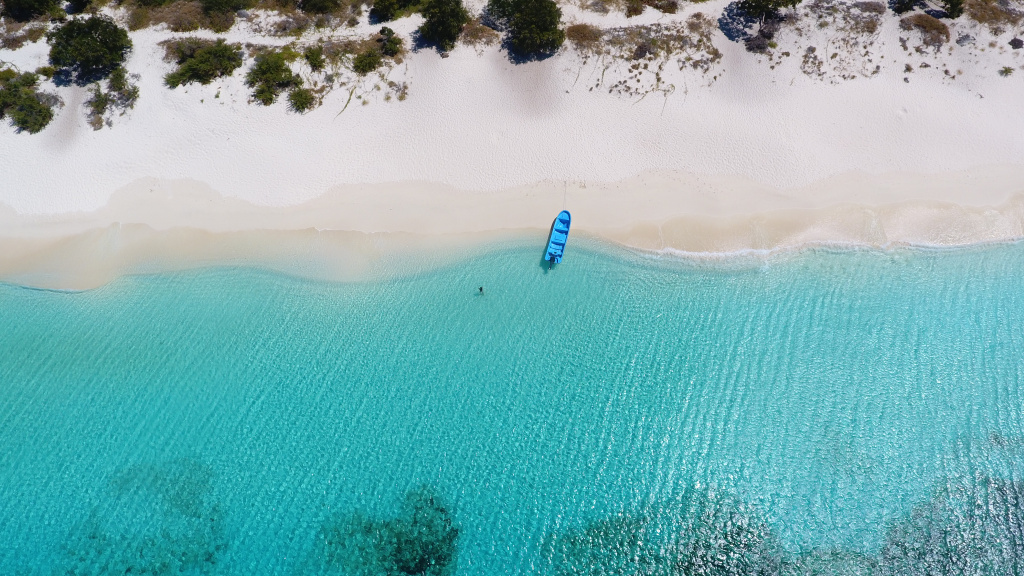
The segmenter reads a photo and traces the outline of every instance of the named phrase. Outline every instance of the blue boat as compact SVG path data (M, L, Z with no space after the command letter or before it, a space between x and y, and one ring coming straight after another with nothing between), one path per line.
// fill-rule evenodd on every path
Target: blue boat
M560 263L563 257L571 222L571 216L568 211L562 210L553 222L551 230L545 258L549 263L549 267L555 263Z

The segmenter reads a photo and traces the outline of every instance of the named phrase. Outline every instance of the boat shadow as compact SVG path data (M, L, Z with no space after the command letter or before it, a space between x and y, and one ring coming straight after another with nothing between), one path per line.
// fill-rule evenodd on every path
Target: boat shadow
M547 237L545 239L544 246L539 263L545 274L551 270L553 266L551 262L546 259L548 244L548 242L554 229L554 226L558 219L557 215L552 221Z

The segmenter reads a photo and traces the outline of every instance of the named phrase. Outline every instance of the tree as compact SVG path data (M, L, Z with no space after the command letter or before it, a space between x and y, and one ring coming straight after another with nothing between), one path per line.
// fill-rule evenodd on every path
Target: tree
M561 11L553 0L490 0L487 6L488 13L507 28L509 45L516 52L523 55L531 55L555 52L565 41L565 32L560 27Z
M772 15L785 8L792 8L799 4L801 0L741 0L740 7L750 15L758 18L763 21L766 17Z
M964 0L943 0L943 5L946 13L949 18L954 19L958 18L964 13Z
M66 10L67 14L80 14L84 12L89 8L91 4L91 0L69 0Z
M374 0L372 7L370 11L370 16L379 22L386 22L394 20L399 10L399 8L397 0Z
M505 25L507 25L514 12L514 0L489 0L486 9L489 16Z
M104 78L121 65L133 47L126 31L106 16L93 16L86 19L74 19L48 34L48 41L51 46L49 60L53 66L72 72L78 83L87 83Z
M465 25L469 20L469 15L460 0L428 0L422 11L425 21L418 31L424 39L435 44L443 51L451 50Z
M4 0L2 3L3 8L0 12L0 14L6 15L17 21L27 21L42 15L57 12L60 8L60 3L56 0Z
M561 15L561 11L553 0L513 0L513 12L508 22L509 32L509 41L513 49L520 54L530 55L555 52L565 41L565 32L559 27Z
M203 10L207 14L223 14L236 12L247 8L251 5L249 0L200 0ZM160 0L148 0L152 2Z
M334 12L341 8L342 4L341 0L301 0L299 4L301 10L308 13L325 14Z
M387 22L402 16L404 11L412 12L416 10L408 10L420 2L417 0L374 0L370 12L371 21L382 22Z
M907 12L913 9L917 2L917 0L894 0L894 2L892 5L894 12L898 14L902 14Z

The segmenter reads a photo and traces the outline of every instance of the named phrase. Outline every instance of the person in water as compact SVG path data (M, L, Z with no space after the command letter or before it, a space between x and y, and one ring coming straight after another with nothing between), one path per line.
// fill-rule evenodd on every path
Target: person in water
M479 294L481 294L481 296L484 292L484 288L482 286L480 287L479 288Z

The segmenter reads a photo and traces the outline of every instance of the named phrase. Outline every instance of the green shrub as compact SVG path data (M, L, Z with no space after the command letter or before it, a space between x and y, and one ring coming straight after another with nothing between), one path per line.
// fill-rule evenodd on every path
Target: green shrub
M374 0L370 12L370 17L372 21L381 22L387 22L417 11L422 0Z
M387 22L395 19L398 13L399 9L397 0L374 0L373 4L370 11L370 17L379 22Z
M316 100L315 96L311 90L303 87L296 87L291 89L288 95L289 107L294 112L303 113L315 107Z
M946 13L949 18L954 19L959 18L964 12L965 4L964 0L942 0L942 4Z
M509 40L513 49L520 54L531 54L550 53L556 51L565 41L565 32L559 28L561 11L553 0L516 0L516 9L512 17L509 21Z
M501 38L501 34L489 24L484 24L479 16L470 20L464 28L460 37L460 42L472 46L480 47L485 46L490 46L498 42Z
M45 37L46 33L46 29L45 25L27 26L23 31L28 41L34 43Z
M486 9L487 13L494 19L499 22L506 25L514 13L514 0L489 0Z
M305 49L303 56L313 72L318 72L324 69L326 62L324 55L323 47L320 44L315 46L311 46Z
M92 91L90 99L85 102L89 110L88 116L90 125L96 130L101 129L105 123L105 116L109 110L119 110L122 116L129 109L133 108L139 96L139 90L137 86L130 84L126 69L120 67L111 72L107 80L107 91L103 90L99 81L92 85Z
M204 13L205 17L205 21L201 21L200 27L208 28L215 32L222 33L228 31L233 25L235 21L235 11L226 11L224 12L216 12Z
M246 85L254 89L253 96L257 101L264 105L271 105L283 90L301 85L301 78L293 73L288 65L284 54L280 52L267 52L257 56L253 65L246 77Z
M54 114L51 108L39 101L36 95L23 98L9 112L13 123L19 130L23 130L33 134L37 133L47 126L52 119Z
M56 74L56 69L52 66L43 66L36 69L35 73L45 78L50 79Z
M28 21L43 15L49 14L56 15L61 12L59 0L3 0L0 14L8 16L17 21Z
M12 123L19 130L33 134L42 130L53 118L52 108L41 100L40 95L36 89L38 82L38 76L30 73L19 74L11 69L0 70L0 119L10 117Z
M379 33L380 35L379 41L381 45L381 53L385 56L392 57L396 56L400 53L402 45L402 39L396 35L394 31L388 27L382 27Z
M487 7L488 12L507 28L509 44L515 52L525 55L532 55L555 52L564 42L566 33L560 28L561 11L553 0L491 0Z
M202 45L193 42L182 45L178 50L177 69L165 77L165 83L172 88L185 84L196 82L203 84L208 84L217 78L230 75L243 64L243 58L239 45L228 45L222 38L213 43Z
M299 7L302 11L310 13L323 14L332 13L338 11L343 5L342 0L300 0Z
M802 0L741 0L740 7L748 14L755 17L763 19L780 11L785 8L792 8L799 4Z
M207 14L224 14L233 13L247 8L252 5L250 0L200 0L203 10Z
M49 61L53 66L70 71L78 83L85 83L104 78L123 63L132 47L131 41L126 31L115 24L110 18L103 16L93 16L86 19L78 19L72 20L51 32L47 38L51 46Z
M566 28L566 36L579 50L593 50L598 46L603 37L603 33L601 29L595 26L588 24L575 24Z
M377 69L381 65L383 60L381 52L376 48L368 48L356 56L353 61L353 70L360 75L365 75Z
M92 86L91 96L85 103L89 110L87 115L91 126L96 130L102 129L104 117L108 108L113 102L113 98L111 94L103 91L98 82Z
M965 8L965 12L969 18L987 27L995 35L1000 35L1008 28L1013 27L1020 23L1024 15L1013 7L1010 3L1000 0L967 0Z
M894 0L892 5L894 12L898 14L902 14L908 12L914 8L918 0Z
M166 49L166 60L173 60L176 64L180 64L194 57L199 51L212 45L212 41L206 39L194 37L182 37L184 38L173 39L162 43Z
M645 5L649 6L663 13L670 14L674 14L678 12L679 6L678 0L645 0Z
M923 43L934 48L937 48L950 40L950 31L947 25L936 18L924 13L913 14L913 15L901 18L899 27L903 30L911 30L916 29L920 31Z
M84 12L89 8L92 3L92 0L70 0L68 6L67 12L70 14L80 14Z
M419 28L419 32L424 39L436 45L443 51L451 50L454 46L465 25L469 20L469 15L460 0L427 0L422 12L425 19L424 24Z
M123 92L130 89L131 86L128 80L126 69L122 66L113 71L108 78L108 86L111 91L118 92Z

